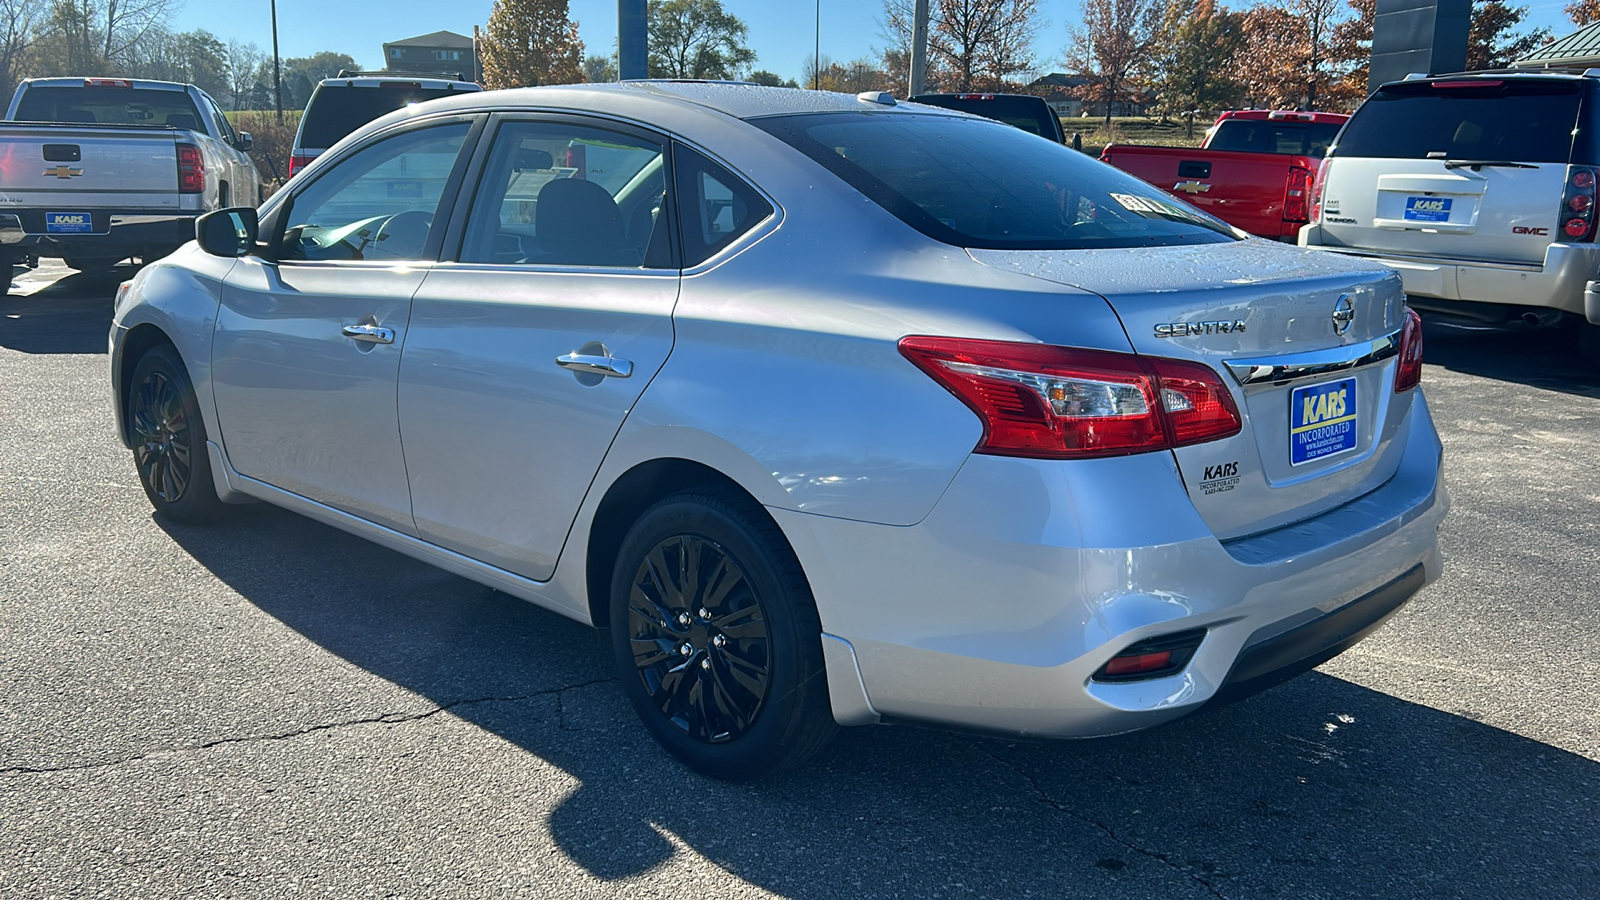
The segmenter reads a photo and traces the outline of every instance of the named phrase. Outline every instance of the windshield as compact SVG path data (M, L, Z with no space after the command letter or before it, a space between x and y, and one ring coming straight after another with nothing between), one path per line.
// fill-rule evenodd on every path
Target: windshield
M1341 123L1292 122L1268 120L1227 119L1218 126L1206 147L1211 150L1255 152L1288 155L1306 155L1319 158L1324 156L1338 134Z
M16 121L61 123L65 122L162 127L170 126L187 130L200 130L200 120L196 107L186 92L173 90L159 90L106 86L78 87L29 87L24 91L15 116Z
M1569 163L1579 108L1580 88L1576 80L1464 79L1397 83L1384 86L1356 111L1335 149L1336 156L1365 158L1494 160L1533 163Z
M1001 250L1127 248L1230 242L1239 239L1230 226L1164 194L1144 182L1071 149L992 121L930 114L843 113L762 118L750 122L798 149L910 226L936 240L962 247Z
M412 104L460 94L460 90L373 86L319 85L308 106L302 120L297 146L302 149L326 150L360 127L388 113Z

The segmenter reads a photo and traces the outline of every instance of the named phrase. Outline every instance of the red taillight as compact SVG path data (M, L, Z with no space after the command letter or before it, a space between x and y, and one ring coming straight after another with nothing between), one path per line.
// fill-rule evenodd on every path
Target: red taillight
M1570 242L1593 242L1595 235L1596 172L1593 167L1569 166L1567 180L1558 217L1562 234Z
M86 78L83 84L87 87L106 87L133 88L131 80L121 79L96 78Z
M1399 359L1395 379L1395 392L1402 392L1417 386L1421 382L1422 374L1423 340L1421 319L1415 311L1407 308L1400 346Z
M179 188L180 193L191 194L204 192L206 185L204 160L198 147L194 145L176 144Z
M1283 221L1303 224L1309 221L1307 213L1309 205L1308 200L1312 190L1312 175L1309 169L1297 166L1290 166L1285 197Z
M1328 168L1328 160L1323 160L1318 168L1312 189L1308 217L1308 222L1319 222L1322 214L1322 206L1326 183Z
M910 336L898 342L902 354L978 413L986 428L975 452L1038 458L1083 458L1147 452L1213 440L1237 434L1243 425L1231 394L1214 371L1196 362L1039 344L937 337Z
M289 165L289 176L291 177L311 163L315 157L308 155L298 154L294 154L290 156Z

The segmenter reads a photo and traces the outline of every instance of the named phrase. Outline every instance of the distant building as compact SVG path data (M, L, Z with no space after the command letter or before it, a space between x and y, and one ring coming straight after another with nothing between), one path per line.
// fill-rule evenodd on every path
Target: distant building
M1029 92L1043 97L1055 113L1062 118L1101 117L1106 114L1104 103L1086 97L1096 80L1093 76L1075 74L1051 73L1029 83ZM1139 88L1131 87L1125 90L1124 97L1113 103L1112 115L1150 115L1157 99L1151 94Z
M439 32L383 44L385 71L423 74L458 74L468 80L482 83L481 64L476 55L474 41L470 37L447 31Z
M1580 73L1590 68L1600 67L1600 23L1594 23L1573 33L1547 43L1512 64L1516 69L1547 69Z

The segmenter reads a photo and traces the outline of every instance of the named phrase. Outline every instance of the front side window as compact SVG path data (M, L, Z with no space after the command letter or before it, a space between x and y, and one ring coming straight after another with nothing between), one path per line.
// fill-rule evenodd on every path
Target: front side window
M376 142L341 161L294 197L286 217L279 258L286 260L423 260L432 231L443 224L436 221L440 202L470 127L467 122L419 129Z
M517 121L504 124L497 133L476 191L460 256L462 262L630 268L670 266L669 217L665 214L667 190L665 146L652 140L576 124Z
M992 121L941 115L897 112L798 115L757 119L750 122L795 147L902 221L931 238L959 247L1011 250L1133 248L1231 242L1240 239L1230 226L1157 190L1149 184L1062 145Z

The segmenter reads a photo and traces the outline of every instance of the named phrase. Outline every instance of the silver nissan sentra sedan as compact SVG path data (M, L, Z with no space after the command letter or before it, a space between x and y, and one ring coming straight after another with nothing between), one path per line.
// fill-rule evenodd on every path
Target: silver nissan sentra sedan
M318 159L261 208L217 211L200 223L196 243L145 269L119 292L110 346L117 427L157 513L183 522L210 519L227 503L268 501L610 632L622 687L653 737L695 771L743 780L799 765L843 725L914 722L1021 735L1083 738L1144 728L1275 684L1352 646L1440 573L1441 446L1421 390L1421 332L1391 269L1251 238L1090 157L996 122L891 99L730 84L644 82L489 92L421 104L373 122Z

